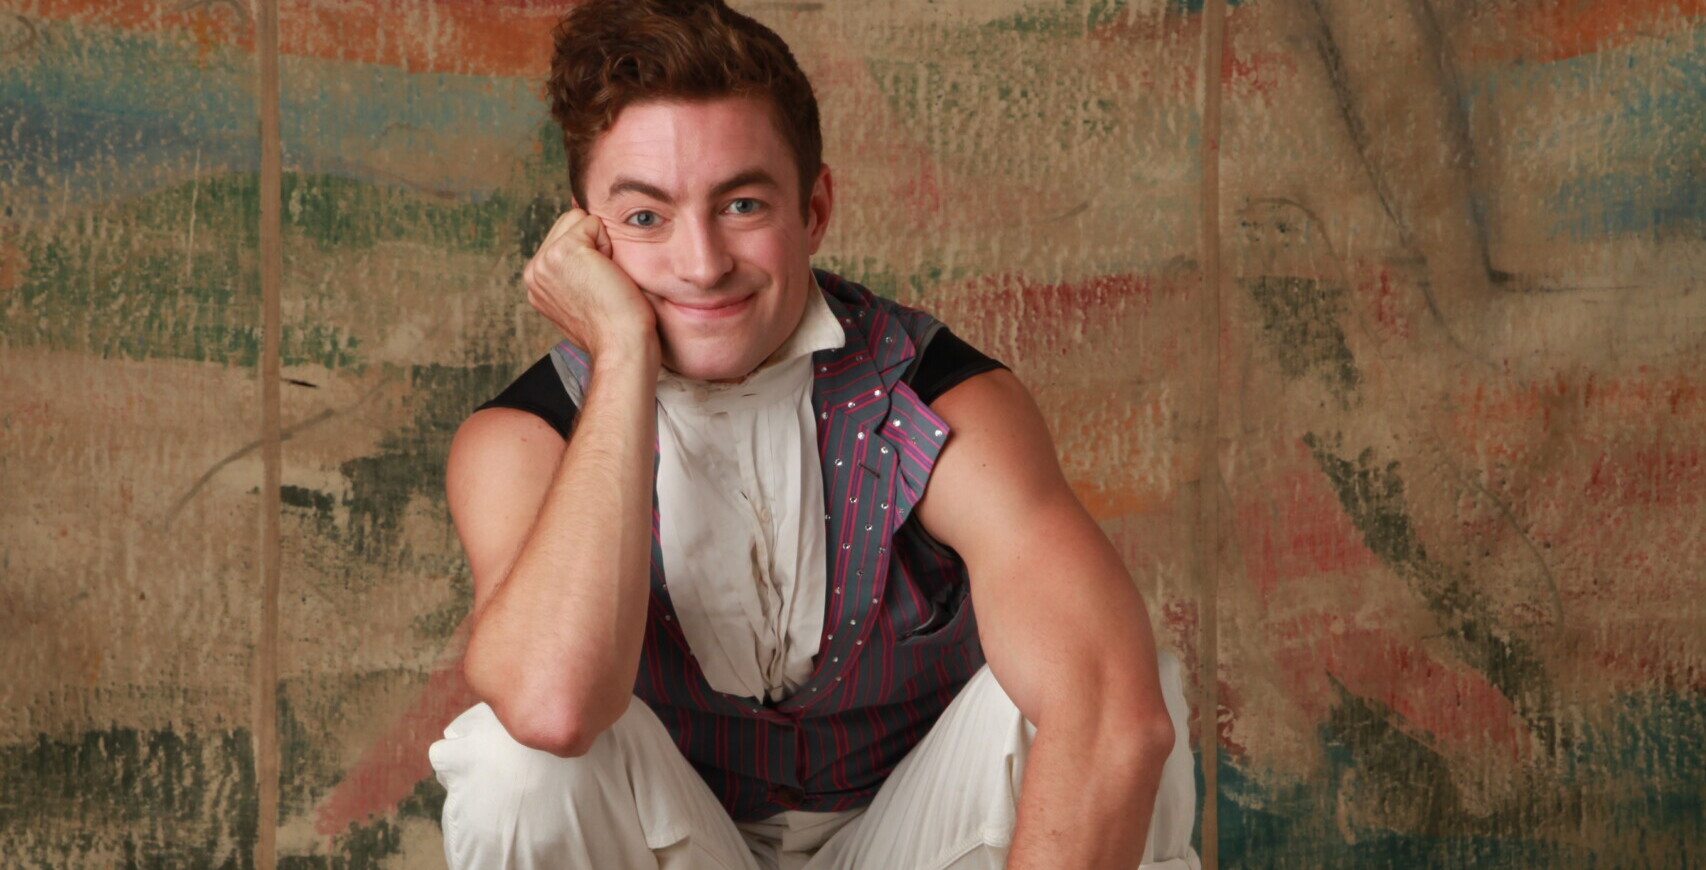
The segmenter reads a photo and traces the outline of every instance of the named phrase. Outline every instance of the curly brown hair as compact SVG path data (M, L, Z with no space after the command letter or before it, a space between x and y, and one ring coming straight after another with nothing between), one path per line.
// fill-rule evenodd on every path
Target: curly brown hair
M587 205L582 177L592 145L627 105L650 100L703 100L733 96L759 96L771 101L775 126L794 153L799 177L803 213L821 165L822 144L817 103L810 84L784 41L766 26L729 8L723 0L584 0L572 8L554 29L554 51L546 86L551 114L563 130L571 190L578 204Z

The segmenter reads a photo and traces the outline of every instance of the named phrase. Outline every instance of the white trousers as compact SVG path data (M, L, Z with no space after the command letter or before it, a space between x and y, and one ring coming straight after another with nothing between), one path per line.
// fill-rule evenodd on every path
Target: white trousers
M759 822L735 823L680 752L655 714L638 698L581 758L563 758L517 744L483 702L457 717L428 751L439 780L448 789L442 824L446 857L451 868L572 868L594 870L997 870L1004 866L1014 830L1021 779L1035 727L1024 718L985 666L972 677L926 736L898 765L866 808L834 813L786 812ZM1177 658L1161 651L1162 691L1177 732L1175 747L1165 765L1146 846L1131 866L1151 870L1201 870L1190 840L1196 812L1196 788Z

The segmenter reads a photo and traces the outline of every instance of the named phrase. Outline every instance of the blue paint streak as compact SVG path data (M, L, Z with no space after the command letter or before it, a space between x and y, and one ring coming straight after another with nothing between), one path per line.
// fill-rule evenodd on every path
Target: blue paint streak
M1363 777L1381 773L1360 768L1350 750L1323 732L1324 769L1305 781L1278 788L1265 787L1240 764L1222 756L1218 774L1219 849L1223 868L1415 867L1541 867L1576 870L1631 866L1631 854L1520 836L1531 822L1549 828L1545 799L1534 802L1542 817L1520 815L1490 822L1488 826L1516 836L1496 836L1486 830L1447 834L1357 829L1354 843L1347 843L1334 816L1340 799L1355 800L1354 793L1341 795L1344 772L1354 770ZM1639 842L1667 868L1706 867L1706 720L1706 696L1696 693L1653 691L1620 695L1583 718L1600 724L1575 730L1563 741L1551 785L1560 801L1566 793L1580 793L1628 843Z
M132 196L179 183L195 172L253 171L258 165L260 151L251 57L235 50L214 50L199 58L194 46L170 42L170 34L153 40L124 33L43 22L41 46L25 61L0 72L0 182L9 185L15 199L77 203Z
M1706 85L1706 42L1693 32L1541 64L1516 64L1478 78L1465 97L1470 109L1491 100L1494 88L1536 92L1549 105L1556 105L1563 121L1538 135L1514 135L1501 144L1503 159L1516 167L1543 160L1546 155L1584 141L1595 147L1592 167L1575 176L1561 179L1544 204L1553 215L1552 233L1582 240L1637 233L1677 233L1696 236L1706 231ZM1610 110L1596 108L1608 92L1623 98Z
M202 51L178 33L142 34L42 21L43 47L35 56L0 73L0 182L46 199L82 202L135 196L186 181L199 160L201 172L255 171L260 160L253 56L225 46ZM530 145L545 111L528 78L409 72L381 65L287 58L281 68L281 137L287 171L328 173L387 186L410 186L396 164L433 160L455 166L455 159L494 160L499 154L467 155L469 143L513 142L518 152ZM466 177L431 178L434 191L480 200L491 193L490 172L470 171Z
M1549 209L1556 215L1552 232L1583 240L1623 234L1671 231L1688 228L1698 233L1706 229L1706 174L1693 167L1679 169L1665 165L1646 173L1624 172L1570 179L1562 183L1549 201Z
M390 66L287 58L282 71L281 134L287 169L334 174L382 185L396 185L404 167L413 161L493 160L498 154L469 155L467 144L471 135L485 145L494 141L511 143L518 152L533 142L538 125L547 119L545 106L535 92L536 82L528 78L437 73L411 73ZM479 199L489 195L493 187L479 180L491 175L472 170L467 178L433 178L434 188Z
M1557 842L1467 834L1452 836L1384 830L1357 830L1355 842L1347 842L1334 821L1339 788L1337 776L1276 791L1263 791L1241 768L1231 764L1221 765L1218 826L1221 867L1259 870L1315 870L1321 868L1551 867L1578 870L1622 866L1617 862L1601 863L1600 857L1589 849ZM1345 765L1343 761L1332 765L1335 774Z

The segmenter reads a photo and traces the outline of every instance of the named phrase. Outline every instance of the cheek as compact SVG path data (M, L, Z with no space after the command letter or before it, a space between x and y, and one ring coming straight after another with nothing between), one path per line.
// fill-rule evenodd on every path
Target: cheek
M741 259L758 267L769 274L779 276L795 269L805 252L802 244L803 234L773 229L739 234L732 243Z
M658 285L658 279L665 274L664 268L668 261L666 255L665 246L659 244L628 242L613 239L611 260L643 290L647 290Z

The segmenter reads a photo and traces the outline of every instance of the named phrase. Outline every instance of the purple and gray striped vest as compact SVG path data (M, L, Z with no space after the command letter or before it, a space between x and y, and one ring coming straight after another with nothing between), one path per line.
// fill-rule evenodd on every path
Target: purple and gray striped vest
M812 401L819 413L818 438L824 480L828 595L820 648L810 677L792 696L772 704L718 692L706 682L677 623L665 582L654 497L651 599L635 693L658 715L681 750L736 820L762 819L783 810L834 811L866 805L898 762L918 743L983 660L963 562L910 519L949 430L904 381L918 347L939 324L929 315L877 296L864 287L827 272L816 271L828 304L847 332L844 347L815 353ZM564 340L552 349L560 372L584 385L590 375L585 352Z

